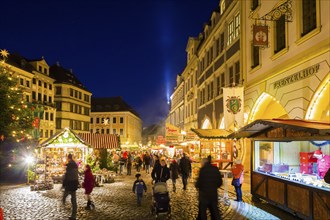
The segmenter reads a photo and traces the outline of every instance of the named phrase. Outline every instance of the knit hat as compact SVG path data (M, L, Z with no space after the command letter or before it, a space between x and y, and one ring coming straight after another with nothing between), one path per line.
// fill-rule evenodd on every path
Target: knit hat
M142 174L138 173L134 176L137 178L139 178L141 175Z

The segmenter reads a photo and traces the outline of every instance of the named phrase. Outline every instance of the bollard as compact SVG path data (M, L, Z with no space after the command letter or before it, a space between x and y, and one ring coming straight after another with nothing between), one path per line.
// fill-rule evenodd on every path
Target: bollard
M3 210L4 209L0 208L0 220L4 220Z

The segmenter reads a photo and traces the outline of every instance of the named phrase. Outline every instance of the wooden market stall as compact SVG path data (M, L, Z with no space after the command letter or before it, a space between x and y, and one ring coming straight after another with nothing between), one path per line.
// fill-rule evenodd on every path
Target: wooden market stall
M199 138L200 144L200 158L204 158L211 154L212 158L212 162L216 164L220 169L225 169L232 164L233 158L233 153L232 149L233 145L233 140L228 139L229 131L222 129L190 129L195 133L196 133Z
M36 174L40 175L44 175L51 178L56 182L60 182L65 171L65 166L67 162L67 157L69 153L73 155L74 159L78 164L80 169L85 162L88 154L92 151L91 145L85 141L81 138L73 131L69 128L65 128L40 144L38 156L37 155L38 161L36 165ZM38 179L38 175L36 178Z
M263 199L274 205L303 219L330 219L330 184L325 183L323 179L324 171L330 168L330 123L313 121L289 119L273 119L269 120L257 120L243 127L228 136L232 138L250 138L252 146L251 153L251 193L254 199Z

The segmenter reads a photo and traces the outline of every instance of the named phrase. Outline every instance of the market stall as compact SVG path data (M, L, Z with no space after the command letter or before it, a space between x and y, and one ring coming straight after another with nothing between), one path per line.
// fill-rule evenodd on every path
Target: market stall
M330 184L325 183L323 179L323 171L330 168L330 123L313 121L288 119L273 119L269 120L257 120L243 127L228 136L232 138L251 138L252 145L251 154L251 193L254 199L263 199L303 219L330 219Z
M199 138L200 144L200 149L199 153L200 158L205 158L209 155L213 156L212 157L212 161L215 165L221 169L225 169L232 164L233 158L232 148L233 146L233 140L228 139L229 131L222 129L190 129L196 133Z
M91 145L82 139L74 132L70 128L66 128L56 134L52 137L46 140L40 144L39 150L37 158L36 171L36 180L37 182L40 176L45 176L46 179L50 177L54 182L60 182L65 171L65 166L67 162L67 158L68 154L72 154L80 169L84 169L82 167L86 162L87 155L92 151Z

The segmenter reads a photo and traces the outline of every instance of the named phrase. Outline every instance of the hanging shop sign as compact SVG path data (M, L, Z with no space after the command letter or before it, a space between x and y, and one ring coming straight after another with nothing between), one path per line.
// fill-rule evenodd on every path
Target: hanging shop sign
M253 44L254 46L267 47L268 45L268 26L266 25L253 25Z

